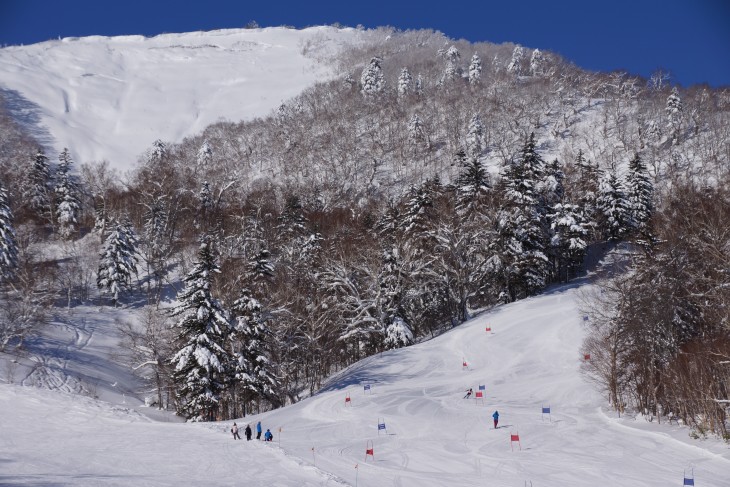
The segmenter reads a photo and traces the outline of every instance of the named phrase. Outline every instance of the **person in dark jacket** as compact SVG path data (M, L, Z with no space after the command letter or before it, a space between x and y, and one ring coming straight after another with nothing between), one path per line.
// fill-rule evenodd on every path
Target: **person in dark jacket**
M249 424L247 424L245 430L245 435L247 439L247 441L250 441L252 437L252 432L251 428Z
M267 429L265 434L264 435L264 440L268 442L273 440L273 434L269 431L271 430Z
M498 411L495 410L495 411L492 416L494 421L494 428L497 429L498 427L499 414Z
M256 427L257 434L256 439L259 440L261 439L262 429L261 423L262 422L258 421Z

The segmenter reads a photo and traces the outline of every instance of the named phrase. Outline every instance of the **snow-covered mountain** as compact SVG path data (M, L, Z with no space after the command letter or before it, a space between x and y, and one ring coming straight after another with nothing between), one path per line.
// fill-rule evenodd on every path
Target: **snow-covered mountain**
M583 329L578 297L588 282L551 288L543 295L496 308L435 339L368 358L331 377L321 392L292 406L238 420L240 425L259 420L276 435L274 444L233 442L226 423L182 424L180 418L143 405L149 392L124 364L120 343L124 321L143 322L137 304L113 310L87 300L67 309L53 308L50 325L24 343L22 354L0 356L0 484L21 485L356 485L631 486L679 485L684 472L697 478L697 485L725 485L730 474L730 449L719 440L691 440L689 427L648 422L641 416L616 417L592 385L580 373ZM138 36L68 39L0 49L0 89L14 117L53 153L68 146L74 159L82 163L106 159L117 169L127 170L156 139L177 142L221 118L235 120L261 116L312 84L337 74L327 59L349 44L362 42L367 34L357 30L319 27L299 31L281 28L169 34L148 38ZM569 154L568 138L590 142L591 156L606 162L614 138L592 140L601 114L610 129L607 101L587 99L584 106L544 109L545 159ZM97 267L96 235L88 234L83 240L51 243L59 262L71 255L88 270ZM465 389L484 385L483 398L463 399ZM234 146L240 134L229 130L217 142ZM616 128L630 109L616 102ZM498 124L492 127L492 134L519 140ZM666 134L657 131L657 146L672 145ZM501 412L500 428L491 427L491 414ZM519 435L520 443L510 443L511 434Z
M113 167L123 170L133 166L139 155L158 139L175 143L220 119L239 120L264 116L281 103L316 82L331 77L335 73L325 60L343 46L357 41L363 31L326 27L314 27L301 30L282 28L238 29L161 35L151 38L136 36L67 38L25 46L13 46L0 49L0 87L12 113L53 153L67 147L78 162L108 160Z
M4 419L0 439L0 485L197 485L312 486L316 485L401 486L453 486L458 485L583 487L588 486L659 487L682 485L683 473L695 477L697 486L725 486L730 472L730 448L719 440L692 441L687 427L649 422L639 416L618 417L602 408L606 401L581 376L579 347L584 334L578 306L581 285L557 287L542 295L497 308L429 342L367 358L340 373L319 393L292 406L237 421L242 428L259 420L276 435L273 443L234 441L229 432L232 423L182 423L149 422L130 404L107 405L84 397L0 384L0 418ZM101 366L107 360L82 343L78 351L68 350L70 358ZM483 399L463 399L465 388L477 391L484 384ZM500 413L499 429L493 427L491 415L497 409ZM112 324L98 322L97 334ZM511 434L519 435L520 443L510 443Z

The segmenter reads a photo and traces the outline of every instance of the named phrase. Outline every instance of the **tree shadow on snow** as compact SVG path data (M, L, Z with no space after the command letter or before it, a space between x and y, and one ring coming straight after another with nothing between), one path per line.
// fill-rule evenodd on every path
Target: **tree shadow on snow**
M41 117L42 111L41 107L37 104L27 99L19 92L15 90L5 89L0 89L0 97L4 100L4 104L11 117L39 143L46 149L52 149L54 145L55 140L49 131L42 123Z

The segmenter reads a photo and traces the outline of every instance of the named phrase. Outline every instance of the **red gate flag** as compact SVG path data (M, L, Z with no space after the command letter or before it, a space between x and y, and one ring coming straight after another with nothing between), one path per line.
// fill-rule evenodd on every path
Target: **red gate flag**
M513 442L517 442L520 450L521 450L521 445L519 435L518 433L511 433L511 437L510 442L511 450L514 451L513 448Z
M370 455L373 459L374 461L374 448L373 444L371 440L366 441L366 452L365 461L367 460L367 456Z

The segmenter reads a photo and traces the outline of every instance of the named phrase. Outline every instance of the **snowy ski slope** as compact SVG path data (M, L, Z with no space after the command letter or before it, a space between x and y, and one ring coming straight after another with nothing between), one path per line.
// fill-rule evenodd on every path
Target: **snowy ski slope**
M196 424L153 422L138 413L139 408L95 402L88 398L8 385L0 385L0 485L240 485L296 486L305 485L432 486L468 485L509 486L582 486L663 487L682 484L683 472L693 469L696 486L730 486L730 448L719 440L690 440L688 427L649 423L641 418L620 418L602 408L606 403L580 375L582 323L577 300L583 286L571 285L552 289L543 295L494 309L431 341L366 359L334 376L321 392L293 406L237 421L241 427L259 420L276 435L273 444L232 440L228 431L232 423ZM462 399L466 388L486 385L485 401ZM500 427L495 430L490 417L495 409L500 410ZM365 455L367 441L372 441L374 458ZM509 445L512 433L519 433L520 444ZM552 414L543 416L540 408L550 406ZM379 431L378 423L384 423L387 430ZM363 388L371 383L370 394Z
M222 119L235 121L264 116L284 101L302 92L305 88L334 74L330 66L322 61L366 33L357 30L313 27L301 30L283 28L237 29L162 35L150 38L135 36L67 38L25 46L12 46L0 49L0 90L9 102L12 113L50 150L68 147L75 161L82 163L106 159L122 172L134 166L139 156L157 139L177 143L187 136L201 132L208 125Z

